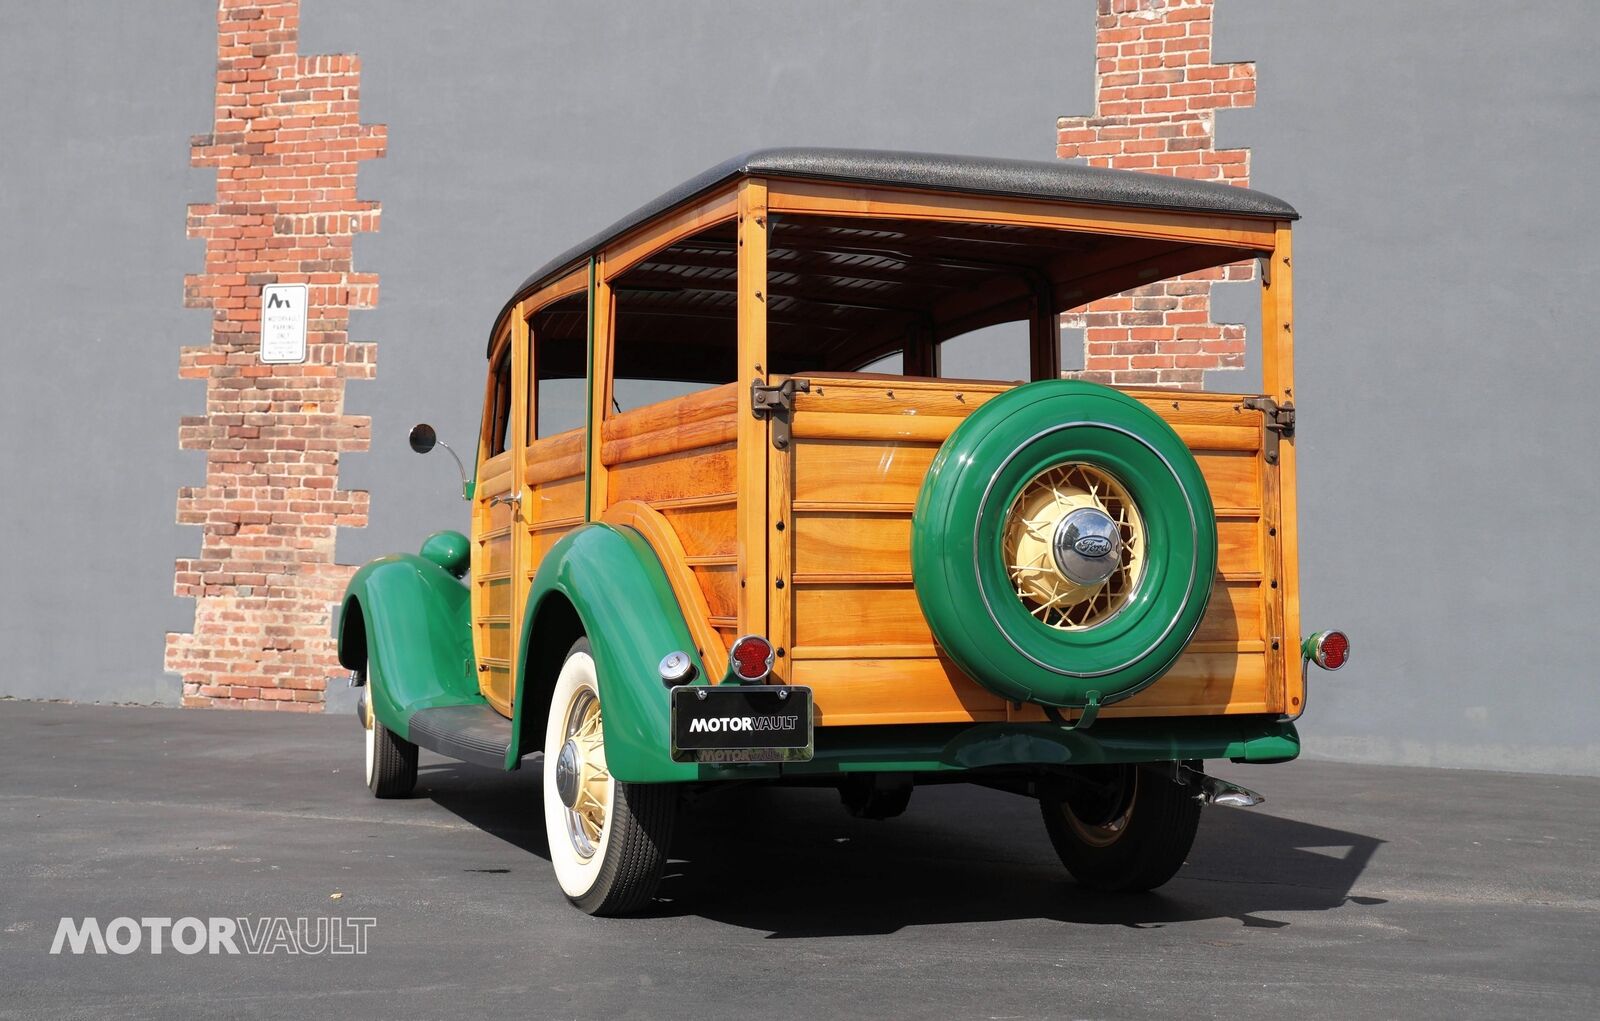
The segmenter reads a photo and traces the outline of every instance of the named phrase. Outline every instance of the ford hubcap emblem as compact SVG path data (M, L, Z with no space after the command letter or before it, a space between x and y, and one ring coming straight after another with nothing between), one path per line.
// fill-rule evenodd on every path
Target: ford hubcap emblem
M1052 550L1056 567L1064 578L1078 586L1096 586L1106 581L1120 566L1122 558L1119 551L1121 535L1118 525L1106 512L1097 507L1079 507L1061 518L1053 537Z
M1110 553L1112 545L1108 538L1098 535L1089 535L1078 538L1072 548L1081 556L1094 559L1101 558Z

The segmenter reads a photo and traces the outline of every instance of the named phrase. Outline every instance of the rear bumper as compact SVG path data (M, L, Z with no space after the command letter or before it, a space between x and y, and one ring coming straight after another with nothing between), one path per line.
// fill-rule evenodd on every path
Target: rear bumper
M1294 724L1271 717L1218 717L1198 718L1103 719L1087 730L1066 730L1052 725L1007 723L816 728L815 757L809 762L784 764L782 776L875 771L938 772L1010 767L1056 767L1201 759L1256 763L1288 762L1299 755L1300 741Z

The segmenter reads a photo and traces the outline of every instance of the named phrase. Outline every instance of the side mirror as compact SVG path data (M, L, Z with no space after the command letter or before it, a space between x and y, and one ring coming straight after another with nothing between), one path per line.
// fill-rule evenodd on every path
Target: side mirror
M470 500L472 496L472 485L469 481L464 466L459 457L449 445L438 439L435 429L427 423L419 423L410 430L408 442L412 450L419 454L427 454L437 446L445 449L456 463L461 481L461 495L463 500Z
M425 454L431 451L437 443L437 436L433 427L426 423L419 423L412 428L409 434L408 441L412 450L419 454Z

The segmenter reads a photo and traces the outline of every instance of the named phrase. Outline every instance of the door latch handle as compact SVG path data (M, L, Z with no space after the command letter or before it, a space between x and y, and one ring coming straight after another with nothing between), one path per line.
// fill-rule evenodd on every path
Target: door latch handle
M490 507L502 503L510 506L519 507L522 500L522 493L520 489L510 494L502 494L492 497L488 502Z

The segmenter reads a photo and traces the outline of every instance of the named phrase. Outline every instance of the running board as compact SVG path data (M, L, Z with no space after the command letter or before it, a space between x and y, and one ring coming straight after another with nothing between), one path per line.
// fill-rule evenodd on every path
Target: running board
M436 707L417 711L410 717L409 738L412 743L456 760L503 770L512 738L512 721L502 716L486 704Z

